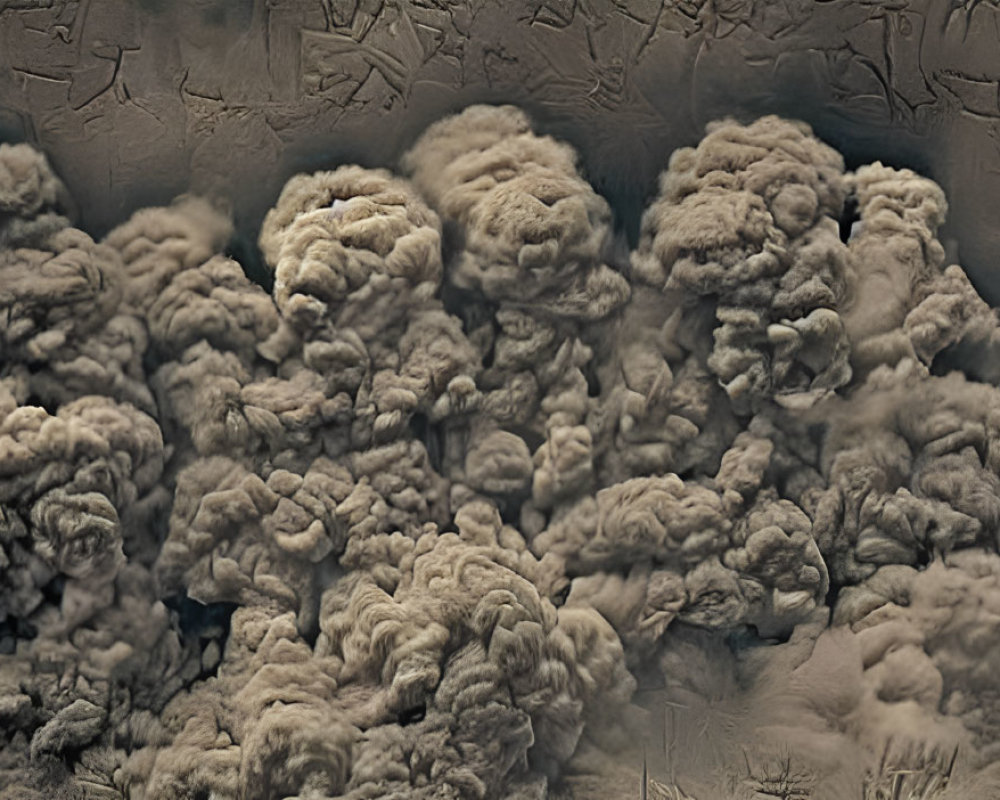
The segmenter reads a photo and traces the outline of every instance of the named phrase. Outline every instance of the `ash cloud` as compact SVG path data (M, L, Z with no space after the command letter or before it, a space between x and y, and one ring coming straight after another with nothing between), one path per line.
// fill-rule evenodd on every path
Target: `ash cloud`
M1000 643L1000 409L997 316L935 238L948 210L942 190L912 171L871 164L853 171L804 124L776 118L710 124L700 145L675 152L643 217L638 248L624 258L608 203L590 187L570 146L534 132L529 117L513 106L473 106L428 128L393 171L352 166L291 178L264 221L259 244L274 283L269 295L226 252L233 228L225 213L193 195L137 213L98 243L73 225L73 201L42 155L23 145L0 147L0 797L173 798L698 798L876 798L891 790L942 800L1000 793L996 651Z

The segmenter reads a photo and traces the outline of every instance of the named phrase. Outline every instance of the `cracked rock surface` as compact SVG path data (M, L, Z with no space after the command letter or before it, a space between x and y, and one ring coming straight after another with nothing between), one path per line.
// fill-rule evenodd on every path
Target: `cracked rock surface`
M770 113L806 120L854 166L890 157L937 180L953 205L943 241L962 244L961 262L990 302L1000 302L1000 285L992 271L1000 252L990 199L1000 195L1000 65L995 56L1000 9L995 2L919 0L828 0L822 3L685 0L507 0L500 4L473 0L278 0L148 0L6 0L0 4L0 141L30 141L45 150L78 200L86 229L102 235L140 206L165 203L188 189L227 197L242 235L252 238L287 178L315 168L318 151L331 163L392 164L429 123L472 102L515 103L531 112L544 132L572 141L590 166L592 183L636 224L668 152L698 143L706 123L731 114L746 122Z

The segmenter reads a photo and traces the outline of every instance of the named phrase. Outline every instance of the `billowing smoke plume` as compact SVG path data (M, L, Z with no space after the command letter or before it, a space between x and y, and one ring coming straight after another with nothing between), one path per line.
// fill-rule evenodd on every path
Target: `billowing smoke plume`
M517 108L474 106L429 127L393 172L350 166L292 178L263 222L259 244L274 281L268 295L227 252L234 227L224 213L195 196L138 212L99 243L72 226L73 202L43 156L23 144L0 149L0 797L158 800L614 798L963 798L1000 796L1000 335L997 317L936 239L947 201L931 180L876 163L853 171L805 125L776 118L711 124L702 143L673 153L630 256L615 233L611 209L585 180L572 147L539 134Z

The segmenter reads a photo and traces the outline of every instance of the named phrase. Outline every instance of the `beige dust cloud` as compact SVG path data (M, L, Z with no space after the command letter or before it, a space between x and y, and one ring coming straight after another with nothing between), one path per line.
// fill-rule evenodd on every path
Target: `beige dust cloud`
M193 195L138 212L98 242L73 226L74 204L42 154L25 145L0 145L0 790L2 800L536 799L937 800L1000 797L1000 327L997 316L936 238L948 210L943 190L915 172L871 163L853 171L804 124L775 117L711 123L698 146L674 151L642 218L638 245L630 249L570 145L539 134L516 107L476 105L430 125L392 171L347 165L290 179L258 234L272 290L250 281L230 246L234 226L224 211Z

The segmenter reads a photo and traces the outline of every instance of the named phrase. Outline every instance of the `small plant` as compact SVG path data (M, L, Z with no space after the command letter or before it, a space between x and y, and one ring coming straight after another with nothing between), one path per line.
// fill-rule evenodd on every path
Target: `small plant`
M797 764L791 753L786 752L779 754L758 752L752 755L744 748L743 752L745 768L745 774L732 777L730 789L734 798L758 800L809 800L815 787L815 778L808 770Z
M644 756L643 762L642 779L640 790L640 800L697 800L693 796L689 795L678 786L664 784L648 776L647 764Z
M649 780L649 792L648 796L649 800L695 800L695 798L685 792L679 787L675 785L669 786L653 779Z
M953 774L958 751L957 747L950 751L940 747L930 747L915 743L909 743L893 752L893 740L889 739L885 746L876 769L866 776L863 796L864 800L936 800L943 797Z

